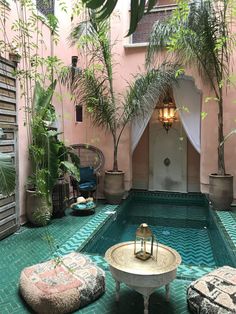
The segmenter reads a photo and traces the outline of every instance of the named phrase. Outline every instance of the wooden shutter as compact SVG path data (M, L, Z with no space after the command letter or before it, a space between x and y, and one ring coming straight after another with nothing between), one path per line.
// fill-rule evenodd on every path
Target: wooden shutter
M16 166L16 170L18 168L17 155L17 112L16 108L17 104L16 89L16 80L13 74L15 67L14 63L11 62L0 57L0 128L2 128L4 133L4 137L0 139L0 152L9 154L12 158ZM18 208L18 192L17 179L16 182L16 192L10 196L4 197L0 194L0 239L16 231L18 227L18 221L19 217Z

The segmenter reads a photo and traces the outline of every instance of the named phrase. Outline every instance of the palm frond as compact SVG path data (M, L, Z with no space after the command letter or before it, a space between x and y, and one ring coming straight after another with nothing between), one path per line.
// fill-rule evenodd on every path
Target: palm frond
M91 10L88 11L89 18L85 25L83 21L83 26L79 24L72 32L71 35L74 39L73 43L86 43L87 57L87 68L81 71L80 75L76 77L71 87L72 93L77 103L80 103L86 107L91 117L94 124L98 126L103 126L113 132L116 116L116 111L114 99L115 98L113 90L111 50L110 40L108 35L109 27L108 22L99 20L96 12ZM86 37L79 36L82 32L80 27L86 28Z
M155 52L163 48L164 43L167 43L167 50L174 53L178 61L185 65L191 62L191 66L195 64L200 75L207 80L214 92L217 100L219 114L218 115L218 174L225 174L224 151L223 105L224 101L223 94L223 88L228 79L230 72L230 57L235 46L235 40L234 35L231 30L232 1L226 0L212 1L214 0L197 0L191 4L186 0L179 0L178 7L173 13L168 23L171 28L175 27L174 32L166 32L167 27L161 27L157 25L152 34L147 56L147 63L153 62ZM154 37L159 35L159 39Z
M140 117L144 116L154 108L158 101L160 97L166 94L170 87L177 83L177 77L176 73L179 68L179 64L172 64L167 62L163 62L157 69L153 69L144 74L136 76L134 83L130 84L129 89L124 100L123 107L124 105L123 124L125 124L136 117Z
M14 192L15 188L15 181L16 175L15 168L12 162L12 160L10 156L2 153L0 153L0 194L4 195L8 195L13 192Z
M210 0L201 0L194 3L189 6L189 12L187 18L185 17L176 19L176 14L182 15L181 9L177 9L177 13L174 11L172 18L163 23L155 23L150 36L150 40L146 60L147 65L153 64L156 53L166 47L169 52L174 52L178 63L186 64L195 62L201 76L208 79L214 89L215 87L214 82L217 81L218 86L228 74L230 54L232 51L232 39L229 30L229 25L226 20L228 0L221 0L221 6ZM215 88L217 94L218 92Z
M112 103L112 97L110 91L108 87L108 82L106 79L96 75L96 71L95 67L90 69L85 69L80 77L78 77L74 84L74 94L76 99L84 106L85 106L91 117L94 124L98 126L104 126L108 129L111 130L113 126L113 122L115 118L115 113L116 111L114 106Z
M116 95L113 89L113 69L112 56L108 24L104 22L100 22L96 17L93 12L89 12L89 16L93 31L93 37L91 41L89 33L87 38L88 42L87 67L81 71L81 75L77 77L73 83L72 90L77 103L84 105L87 109L94 124L98 126L104 127L112 133L114 151L113 152L113 169L117 171L117 152L120 139L127 123L137 116L143 115L152 109L161 95L163 95L176 79L176 73L177 67L164 62L158 69L149 71L147 74L140 75L135 78L135 83L131 84L130 88L122 102Z
M149 36L149 44L146 56L146 67L150 66L153 62L156 54L160 51L167 47L171 36L173 36L177 31L177 29L171 25L168 21L164 21L162 22L158 20L153 25L152 31L151 32Z
M89 19L80 22L73 28L69 36L68 40L69 40L71 45L77 45L79 42L80 47L84 47L84 45L87 45L88 38L89 36L89 41L93 42L94 36L95 35L96 35L93 24L92 24L90 20ZM86 41L82 39L86 36Z

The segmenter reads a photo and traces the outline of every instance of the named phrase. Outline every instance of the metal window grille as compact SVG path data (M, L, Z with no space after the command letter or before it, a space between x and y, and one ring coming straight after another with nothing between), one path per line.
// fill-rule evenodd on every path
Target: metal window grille
M54 14L54 0L36 0L36 7L38 11L42 14L46 16L49 14Z
M172 13L172 12L176 6L177 5L170 5L168 6L161 6L154 9L150 12L145 14L142 18L138 24L136 31L133 34L131 38L131 42L132 44L143 43L147 43L149 40L149 35L151 32L153 25L157 20L162 21L166 20Z

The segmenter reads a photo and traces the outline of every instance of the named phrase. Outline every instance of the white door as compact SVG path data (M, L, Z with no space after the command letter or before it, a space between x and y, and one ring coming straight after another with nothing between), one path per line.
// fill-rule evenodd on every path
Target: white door
M149 147L149 190L158 191L187 192L187 140L186 135L180 122L174 122L168 133L166 131L160 122L150 120Z

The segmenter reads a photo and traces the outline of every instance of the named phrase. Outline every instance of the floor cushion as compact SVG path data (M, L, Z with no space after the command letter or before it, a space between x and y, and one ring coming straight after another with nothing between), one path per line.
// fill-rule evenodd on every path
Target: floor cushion
M236 269L228 266L224 266L213 271L204 276L190 284L187 290L187 296L188 304L190 309L193 313L210 314L217 314L236 313Z
M69 254L60 259L55 259L23 269L21 273L19 286L21 294L25 300L32 308L37 313L43 314L64 313L69 313L90 303L99 297L105 290L105 276L104 271L91 262L89 258L79 253L73 253Z

